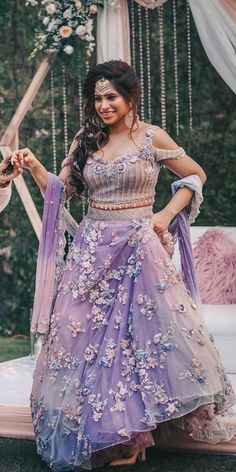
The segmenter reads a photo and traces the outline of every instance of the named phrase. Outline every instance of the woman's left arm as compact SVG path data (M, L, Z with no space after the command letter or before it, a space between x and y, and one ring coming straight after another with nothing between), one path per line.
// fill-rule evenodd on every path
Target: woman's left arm
M174 217L178 213L191 202L194 192L186 187L179 189L164 208L160 211L154 214L150 221L150 227L155 230L156 233L161 235L166 231L171 221ZM200 165L187 155L184 155L179 158L168 158L161 161L164 165L178 176L183 177L194 175L198 177L203 185L206 180L206 174ZM179 146L175 142L164 130L158 128L153 137L153 146L160 149L167 150L178 150Z

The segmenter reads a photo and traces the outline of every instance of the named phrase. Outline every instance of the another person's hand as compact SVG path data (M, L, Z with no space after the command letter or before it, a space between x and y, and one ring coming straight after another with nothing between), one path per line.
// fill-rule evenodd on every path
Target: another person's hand
M9 182L16 178L17 177L22 174L23 171L19 163L20 162L15 162L11 173L5 174L6 169L7 167L11 162L11 156L8 156L4 158L0 164L0 186L3 187L7 186Z

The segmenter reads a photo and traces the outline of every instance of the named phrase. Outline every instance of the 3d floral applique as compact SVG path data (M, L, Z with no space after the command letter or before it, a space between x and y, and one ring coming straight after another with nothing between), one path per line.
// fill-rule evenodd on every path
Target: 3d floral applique
M183 327L182 330L185 334L187 338L195 342L200 345L204 346L206 342L206 338L203 326L199 325L198 327L194 328L188 328L188 329Z
M180 313L181 314L185 314L187 317L187 309L185 304L183 303L181 303L179 304L174 307L174 311L176 311Z
M115 321L114 327L115 329L119 329L120 327L121 321L122 323L122 318L123 318L121 310L118 310L118 311L114 317L114 321Z
M68 319L69 323L67 326L67 327L71 332L72 337L78 337L76 336L80 333L84 333L85 331L86 330L81 327L81 322L78 321L72 318L72 316L71 315Z
M177 284L182 287L186 290L181 276L177 271L175 267L172 262L168 262L164 263L160 258L159 260L155 261L155 265L156 265L162 270L162 274L159 281L156 285L157 290L161 293L165 293L164 292L167 288L176 284Z
M84 354L84 359L90 364L92 364L95 360L97 357L99 350L99 344L94 345L90 344L86 347Z
M118 292L117 299L121 304L126 305L128 301L128 292L126 288L125 290L125 287L121 285L120 284Z
M90 394L88 397L88 403L90 406L93 412L92 417L95 422L97 422L101 419L105 408L108 402L108 399L102 399L102 395L99 393L97 394Z
M68 375L64 375L62 379L62 385L60 389L60 393L59 394L62 399L65 395L69 385L70 385L71 381L71 377Z
M115 341L111 338L107 340L106 341L106 345L104 353L104 357L103 355L99 360L99 364L102 366L107 367L111 367L112 364L116 354L116 345Z
M163 370L165 368L165 364L167 359L170 352L178 350L179 348L178 344L176 343L175 336L175 327L173 322L170 322L169 326L167 327L165 331L160 331L153 336L153 342L155 346L156 344L156 350L155 348L154 352L157 356L159 365L159 368Z
M121 339L120 344L123 359L121 361L122 368L121 371L121 376L125 378L127 382L130 382L133 376L136 363L135 357L133 349L131 345L131 339Z
M122 428L118 430L117 433L118 434L122 437L125 437L129 438L130 436L130 435L129 431L125 428Z
M156 313L157 315L157 304L156 300L153 300L149 298L146 294L139 293L139 294L137 297L137 303L140 305L142 305L140 311L148 320L152 320L155 315Z
M120 412L124 412L126 409L126 402L125 404L126 397L128 393L128 388L124 385L122 381L118 381L117 386L117 391L115 391L112 389L109 390L109 394L112 396L113 400L113 406L109 408L111 412L119 411Z
M181 372L179 375L179 379L187 379L193 382L205 383L206 381L206 370L203 366L200 360L196 358L193 358L191 363L191 367L187 370L185 372Z

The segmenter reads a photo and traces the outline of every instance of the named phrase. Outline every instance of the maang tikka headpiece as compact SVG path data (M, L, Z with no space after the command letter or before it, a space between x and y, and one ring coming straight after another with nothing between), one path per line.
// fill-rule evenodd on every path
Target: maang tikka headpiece
M95 84L95 93L101 94L105 94L109 89L111 85L109 80L103 77L104 78L99 79Z

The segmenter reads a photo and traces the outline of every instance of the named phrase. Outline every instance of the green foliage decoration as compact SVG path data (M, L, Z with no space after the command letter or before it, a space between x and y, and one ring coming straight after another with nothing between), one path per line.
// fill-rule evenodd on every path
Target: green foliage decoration
M33 0L26 0L25 5L37 10L38 22L36 26L35 35L35 46L30 57L34 57L39 50L45 53L56 52L63 56L72 54L82 47L84 47L85 54L90 57L95 47L95 38L93 34L94 22L93 17L97 12L98 8L104 5L104 0L93 0L81 1L77 0L73 1L69 0L45 0L41 1Z

